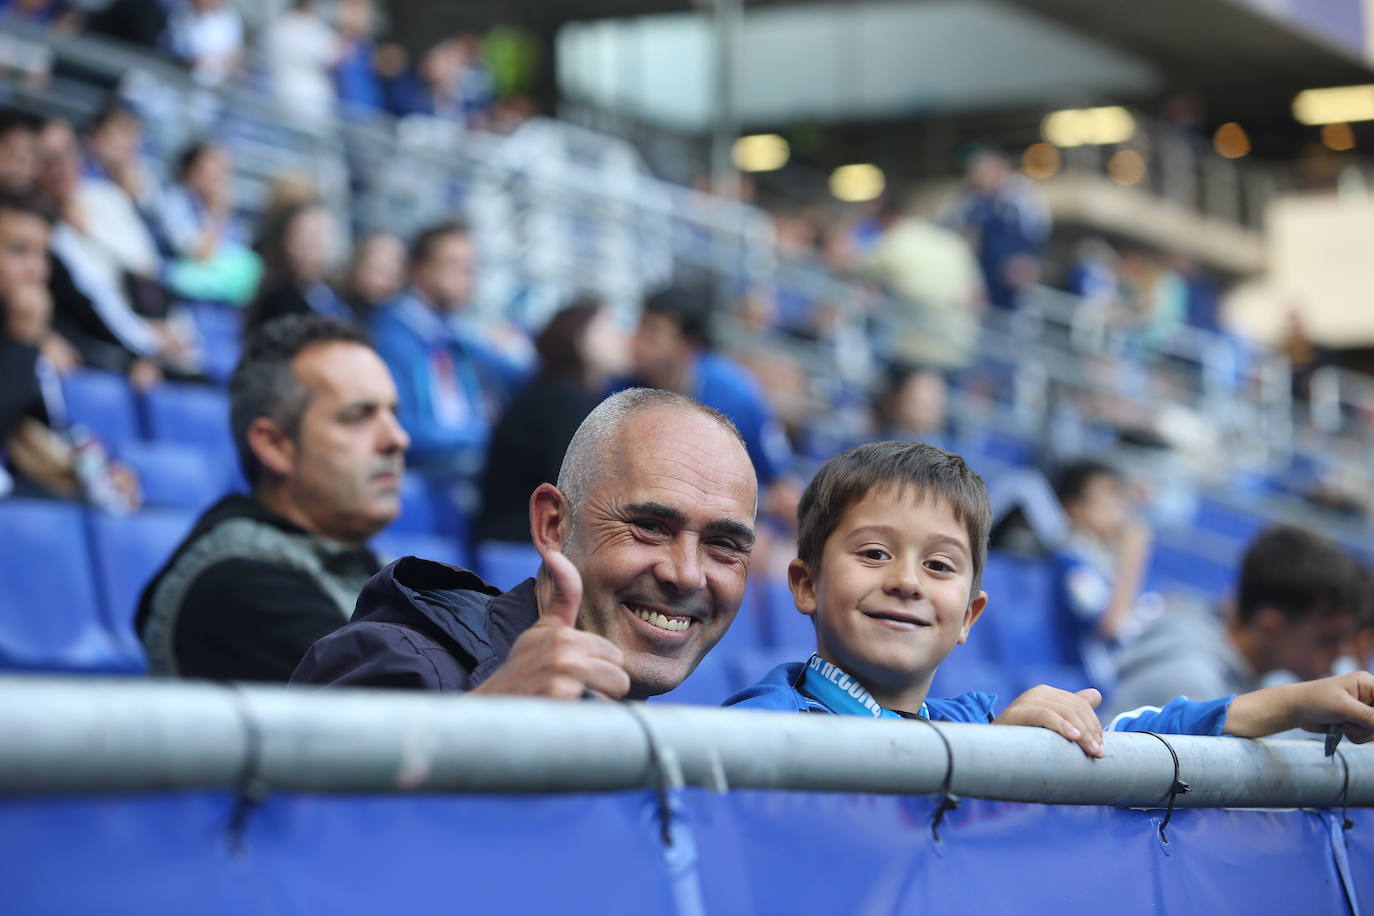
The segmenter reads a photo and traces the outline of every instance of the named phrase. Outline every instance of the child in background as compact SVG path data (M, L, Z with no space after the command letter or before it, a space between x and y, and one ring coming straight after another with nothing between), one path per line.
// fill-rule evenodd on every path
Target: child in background
M758 683L732 696L724 705L746 708L1047 727L1076 743L1090 756L1103 757L1102 726L1094 711L1102 697L1092 688L1073 693L1042 685L1024 693L997 716L994 695L973 692L951 699L927 699L932 677L951 650L965 640L989 601L979 587L986 556L991 513L983 482L960 457L923 444L884 442L858 446L824 463L806 490L800 502L798 556L789 566L789 583L799 611L814 618L818 651L806 662L782 664ZM1367 741L1374 731L1374 674L1358 673L1205 701L1178 698L1164 707L1136 711L1113 722L1113 729L1255 737L1298 727L1320 730L1340 722L1353 741Z
M1094 460L1079 460L1062 467L1053 485L1069 525L1068 539L1055 557L1055 612L1061 663L1082 668L1092 684L1107 688L1115 682L1114 656L1119 642L1130 630L1151 551L1151 531L1133 512L1126 482L1115 468Z

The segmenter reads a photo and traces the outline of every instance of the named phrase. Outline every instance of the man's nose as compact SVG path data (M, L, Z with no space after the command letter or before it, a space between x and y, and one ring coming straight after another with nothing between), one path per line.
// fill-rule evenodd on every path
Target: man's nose
M381 436L381 451L388 453L395 451L407 451L410 445L410 437L395 414L388 413L383 422L383 430Z
M704 571L699 559L696 539L687 537L679 536L673 539L655 571L658 580L679 594L691 594L702 590L706 584Z

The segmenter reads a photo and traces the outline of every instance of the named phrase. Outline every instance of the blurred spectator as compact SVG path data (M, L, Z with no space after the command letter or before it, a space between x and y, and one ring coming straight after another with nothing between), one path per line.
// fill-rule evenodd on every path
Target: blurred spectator
M1117 253L1107 241L1097 236L1090 236L1080 241L1076 248L1076 259L1066 279L1067 290L1085 301L1087 305L1105 307L1114 304L1120 293L1120 285L1117 268L1118 262Z
M378 351L391 369L400 395L400 418L413 439L412 463L432 470L470 473L479 465L493 422L512 387L523 378L523 372L493 348L476 323L465 314L474 288L477 251L467 228L451 221L422 231L414 243L410 260L409 286L393 304L372 312L371 325Z
M14 24L42 28L53 28L61 31L72 32L80 27L82 20L80 11L72 8L60 0L0 0L0 27Z
M1355 664L1358 669L1367 670L1374 670L1374 576L1367 578L1361 593L1362 597L1361 612L1356 633L1352 643Z
M977 263L964 239L958 233L906 212L890 198L882 207L879 218L883 231L867 262L868 271L907 306L906 312L895 318L893 357L900 361L942 369L961 369L972 360L985 294Z
M1180 252L1174 252L1164 256L1165 267L1175 273L1184 284L1186 300L1186 321L1191 327L1214 333L1221 333L1220 316L1220 291L1205 269L1193 258Z
M265 268L258 293L245 314L245 329L251 331L282 315L314 313L349 321L354 320L354 313L325 279L336 258L337 234L332 214L321 204L293 204L267 215L259 250Z
M945 375L934 370L897 365L890 368L884 389L876 404L878 425L877 439L920 442L958 453L948 413L949 390Z
M384 111L386 107L385 89L376 65L377 49L374 42L376 11L372 0L340 0L335 9L335 25L340 43L339 54L333 68L335 87L342 114L346 117L366 119Z
M174 56L190 69L195 79L208 85L217 86L225 83L236 74L241 64L244 48L244 31L242 18L229 0L171 0L166 33L166 40Z
M229 495L206 511L164 567L143 591L136 622L154 675L223 680L285 681L312 643L345 623L363 586L382 565L365 543L398 516L407 437L396 418L396 393L386 368L356 326L312 314L279 319L250 336L230 382L232 434L252 496Z
M85 233L122 271L136 279L140 312L158 315L166 310L159 282L163 269L161 254L149 223L138 205L145 190L144 174L138 156L142 133L140 120L131 109L116 102L103 109L90 124L87 135L87 155L76 193L76 205L85 217Z
M679 286L657 293L644 302L640 321L632 340L632 383L684 394L728 416L740 430L759 479L761 491L760 505L765 514L794 524L796 503L801 490L792 472L791 446L755 378L735 361L709 348L708 313L709 294L707 290Z
M28 194L34 189L39 168L38 149L38 133L42 122L38 117L16 109L0 109L0 191L16 195Z
M1172 339L1187 320L1187 287L1181 276L1170 268L1160 259L1140 249L1126 251L1119 262L1120 290L1124 310L1120 321L1127 335L1127 354L1139 358L1149 358Z
M437 42L422 55L417 68L394 79L389 88L391 111L398 116L427 115L469 125L479 121L491 104L491 84L481 57L481 41L475 35L461 35Z
M405 284L407 255L405 244L398 237L380 232L369 235L356 245L344 284L343 294L346 301L360 320L366 321L373 310L395 299Z
M261 261L244 243L244 234L233 213L232 162L226 149L210 143L194 143L180 155L176 170L176 184L164 193L160 214L162 230L175 258L168 275L168 283L175 293L190 299L243 304L254 294L261 276Z
M1355 631L1356 614L1364 607L1368 570L1336 544L1302 529L1282 525L1269 528L1252 541L1242 561L1235 607L1224 619L1207 608L1179 608L1164 615L1131 641L1118 660L1118 684L1110 700L1110 716L1146 705L1162 705L1177 696L1219 697L1255 689L1265 675L1284 670L1304 681L1326 676Z
M1095 460L1079 460L1060 469L1053 486L1068 523L1067 537L1055 560L1055 592L1057 629L1062 662L1082 668L1096 686L1108 688L1115 679L1113 659L1118 645L1131 627L1151 553L1152 532L1133 511L1126 481L1113 467Z
M69 497L85 495L108 508L119 510L136 508L140 501L137 480L127 467L109 461L103 445L85 434L79 442L63 430L62 401L54 376L75 366L77 360L70 345L50 327L52 301L45 286L48 276L48 216L37 199L0 193L0 497L16 491L22 495Z
M486 459L482 487L482 508L476 525L475 540L529 542L529 494L542 483L556 481L568 443L586 415L598 404L610 381L628 368L628 341L601 303L581 300L555 314L534 342L540 361L538 373L512 400L495 426Z
M967 190L947 220L952 227L970 237L983 273L989 301L999 308L1015 308L1020 290L1040 280L1042 254L1051 229L1049 212L1038 191L1028 179L1012 171L1010 163L1002 153L982 149L970 157L966 173Z
M86 31L91 33L153 50L164 51L169 18L168 5L161 0L114 0L109 4L89 15Z
M49 242L53 261L49 283L55 310L54 326L77 347L86 363L118 371L129 371L137 384L144 387L159 381L163 369L192 374L196 368L195 338L177 324L140 315L128 294L127 276L118 259L91 232L93 221L79 197L81 161L74 132L65 121L53 120L45 123L40 136L40 188L57 215Z
M272 87L279 102L288 114L306 124L326 124L333 116L338 105L332 72L340 57L341 45L339 38L320 14L318 0L293 0L290 8L266 29L264 52Z

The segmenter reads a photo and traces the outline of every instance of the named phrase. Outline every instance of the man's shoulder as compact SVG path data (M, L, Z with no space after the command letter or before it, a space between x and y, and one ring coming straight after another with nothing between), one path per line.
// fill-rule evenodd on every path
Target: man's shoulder
M390 621L369 619L352 622L319 640L311 646L291 677L291 683L341 686L394 687L440 691L465 690L471 671L451 650L432 635L415 626Z

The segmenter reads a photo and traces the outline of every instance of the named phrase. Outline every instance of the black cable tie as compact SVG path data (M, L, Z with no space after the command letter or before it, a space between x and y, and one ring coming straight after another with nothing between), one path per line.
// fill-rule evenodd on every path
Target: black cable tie
M932 817L930 828L934 842L941 843L940 827L946 815L960 806L961 800L951 792L954 764L952 748L947 738L935 724L923 716L918 716L914 718L931 727L939 737L946 751L947 765L946 772L939 792L943 797Z
M1172 758L1174 771L1172 783L1170 787L1165 816L1159 827L1159 834L1161 842L1166 846L1169 842L1166 831L1174 813L1175 801L1177 797L1190 791L1190 785L1181 780L1181 767L1179 758L1174 748L1163 736L1153 732L1146 731L1142 733L1151 735L1158 739L1168 750Z
M239 683L227 684L243 727L245 750L242 767L236 781L236 801L227 826L231 849L236 856L243 854L243 840L249 814L266 799L269 788L263 776L263 739L261 730Z
M1335 754L1341 761L1344 770L1341 798L1341 808L1342 830L1349 831L1355 826L1355 822L1348 816L1348 798L1350 774L1348 762L1340 750L1336 749Z
M662 842L666 848L671 848L673 844L671 833L672 810L670 798L670 792L674 780L668 760L669 755L664 753L652 728L635 701L626 700L619 703L632 717L644 732L649 750L649 764L655 778L655 787Z

